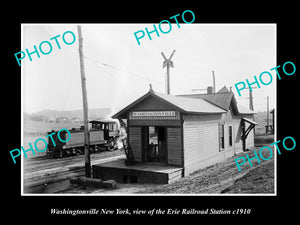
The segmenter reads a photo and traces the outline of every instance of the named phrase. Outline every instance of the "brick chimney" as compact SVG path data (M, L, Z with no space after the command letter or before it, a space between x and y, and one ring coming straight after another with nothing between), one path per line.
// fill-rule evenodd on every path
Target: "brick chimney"
M213 87L212 86L208 86L207 89L207 94L212 94L213 92Z

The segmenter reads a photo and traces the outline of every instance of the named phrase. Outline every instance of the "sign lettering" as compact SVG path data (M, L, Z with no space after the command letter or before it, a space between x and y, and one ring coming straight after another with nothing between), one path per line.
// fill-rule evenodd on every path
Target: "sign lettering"
M178 120L180 119L179 114L178 112L174 111L134 111L129 114L129 119L136 120Z

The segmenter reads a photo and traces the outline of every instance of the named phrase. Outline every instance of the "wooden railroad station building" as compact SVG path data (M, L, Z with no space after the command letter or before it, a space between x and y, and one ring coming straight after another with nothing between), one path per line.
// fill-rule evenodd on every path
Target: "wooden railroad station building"
M186 176L200 169L219 162L240 152L246 149L254 146L254 138L253 129L256 124L253 120L254 118L254 112L245 108L238 106L233 93L224 86L221 90L216 93L212 93L210 87L207 94L196 94L175 96L158 93L153 91L152 88L144 95L114 115L113 118L127 120L127 140L131 147L134 159L137 165L156 165L160 167L159 172L164 168L168 168L171 173L175 173L174 178ZM172 179L169 173L169 177L161 183L169 183ZM102 169L96 176L102 178L104 169ZM138 182L144 179L136 174ZM127 172L132 167L126 166Z

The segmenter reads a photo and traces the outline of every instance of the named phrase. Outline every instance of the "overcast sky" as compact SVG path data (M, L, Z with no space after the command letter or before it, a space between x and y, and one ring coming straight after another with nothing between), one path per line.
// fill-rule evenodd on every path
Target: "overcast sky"
M216 91L226 85L229 89L231 85L238 103L247 107L249 106L249 100L239 98L233 84L247 79L251 81L263 71L270 71L276 77L274 72L269 69L276 66L276 25L272 24L180 24L180 29L173 23L171 32L167 34L160 33L160 38L153 32L151 41L147 36L140 40L141 45L137 44L134 33L147 27L150 31L154 24L81 24L83 36L83 46L88 102L89 108L99 108L110 107L114 111L121 109L147 92L151 83L155 92L165 93L165 78L166 68L162 68L163 60L162 51L168 58L173 50L177 50L172 59L174 66L170 72L170 78L171 94L184 94L193 93L192 89L206 88L212 85L212 70L215 70L216 84ZM22 24L22 51L28 48L29 52L33 51L33 45L39 46L41 41L51 41L53 49L49 55L32 56L32 62L27 57L22 62L23 94L23 111L30 113L36 112L46 109L65 110L82 109L82 98L78 49L77 24L65 24L61 25L53 24ZM270 96L270 109L275 107L275 78L271 84L254 90L253 94L255 111L266 111L266 96ZM54 40L49 39L57 35L61 35L67 31L72 31L77 38L74 44L67 45L59 38L58 40L62 48L58 50ZM242 92L242 98L247 98L249 94L248 89Z

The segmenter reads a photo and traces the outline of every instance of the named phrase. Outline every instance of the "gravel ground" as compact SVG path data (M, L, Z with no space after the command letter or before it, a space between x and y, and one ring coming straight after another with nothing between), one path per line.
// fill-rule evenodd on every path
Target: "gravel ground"
M254 156L254 150L258 151L263 146L267 146L273 142L273 135L260 135L255 138L256 146L249 151L240 153L237 156L231 157L222 162L200 170L171 184L162 185L156 184L118 184L117 189L112 190L106 189L94 189L84 190L79 188L73 189L74 193L106 194L112 195L143 194L161 194L165 195L172 194L222 194L270 194L274 193L274 160L273 158L267 161L260 160L262 161L259 165L256 161L252 161L253 167L248 164L243 165L241 173L239 172L235 163L234 159L241 156L248 154L250 158ZM268 152L264 152L263 157L268 158Z
M258 152L261 146L267 146L273 142L273 135L262 135L256 137L255 143L259 143L255 147L246 152L242 152L236 156L229 158L222 162L200 170L195 172L191 175L183 178L171 184L157 186L153 188L149 188L138 191L137 193L174 194L209 194L232 193L274 193L274 159L273 156L270 160L266 161L261 160L261 165L256 160L252 161L253 167L251 168L248 162L242 166L242 170L240 173L238 170L234 159L241 156L248 154L251 159L254 155L254 149ZM263 151L263 157L268 158L269 154L268 152Z
M267 161L260 160L262 161L259 165L257 161L252 161L254 167L250 167L249 163L242 166L242 170L240 173L238 170L234 159L248 154L250 158L254 156L253 150L259 151L262 146L267 146L273 142L273 135L260 135L255 137L256 146L249 151L241 153L236 156L228 158L222 162L200 170L195 172L189 176L180 179L171 184L162 185L156 184L118 184L117 189L103 189L89 188L85 189L74 186L62 193L75 194L123 195L132 194L223 194L221 193L231 194L242 193L240 194L255 193L274 193L274 160L273 158ZM76 157L72 157L61 159L49 159L45 158L41 159L29 159L25 160L27 164L26 170L29 172L31 168L40 169L50 166L52 167L64 164L74 163L78 161L84 161L83 155ZM115 151L113 152L105 152L98 154L92 154L92 160L95 159L104 158L124 154L124 151ZM264 157L268 159L269 153L264 151Z

